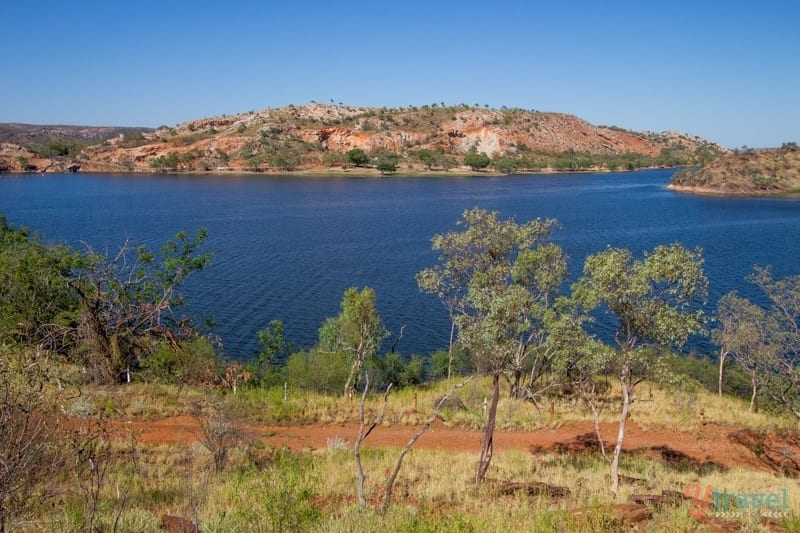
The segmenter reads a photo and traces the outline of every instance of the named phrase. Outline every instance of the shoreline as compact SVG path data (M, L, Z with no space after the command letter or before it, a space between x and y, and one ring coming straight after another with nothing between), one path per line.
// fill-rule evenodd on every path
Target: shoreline
M681 194L689 194L702 196L719 197L730 197L745 198L752 197L773 198L795 198L800 196L800 192L794 191L763 192L761 191L722 191L705 187L670 184L666 188L674 192Z
M381 174L377 169L359 168L344 169L338 168L316 169L304 169L293 171L254 171L233 169L227 170L182 170L168 171L138 170L79 170L75 172L65 171L0 171L0 176L23 175L74 174L103 174L126 175L203 176L252 176L275 177L339 177L372 178L414 177L429 178L447 177L458 178L549 175L598 173L607 174L624 174L640 171L664 169L678 169L683 167L650 166L629 170L610 170L603 168L594 168L567 170L548 168L507 173L494 171L450 170L402 170L392 173Z

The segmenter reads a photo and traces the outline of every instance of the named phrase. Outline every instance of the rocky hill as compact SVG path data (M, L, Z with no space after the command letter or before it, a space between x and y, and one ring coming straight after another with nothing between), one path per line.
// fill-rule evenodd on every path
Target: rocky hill
M265 110L192 121L172 127L121 135L82 150L74 159L81 171L259 171L282 172L301 170L327 171L361 167L367 171L443 171L455 168L461 170L491 167L502 172L533 170L617 169L659 165L703 164L728 151L719 145L682 133L638 133L615 127L596 126L571 115L512 109L484 109L465 105L448 107L435 105L394 109L312 104ZM483 157L465 165L465 155L470 153Z
M781 148L761 150L747 150L726 155L703 167L686 169L674 176L670 188L677 191L705 194L754 195L800 194L800 150L796 143L786 143Z
M84 148L123 135L138 135L152 130L151 128L107 127L59 125L38 125L11 123L1 123L0 128L0 171L65 171L71 167L75 169L79 167L75 159Z

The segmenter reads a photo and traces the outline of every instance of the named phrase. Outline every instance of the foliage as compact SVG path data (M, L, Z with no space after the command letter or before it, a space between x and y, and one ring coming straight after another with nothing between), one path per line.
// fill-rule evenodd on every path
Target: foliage
M197 385L216 381L216 370L220 362L218 355L212 343L207 337L199 336L199 337L183 339L175 343L164 341L159 342L155 350L140 363L142 367L150 378L166 383Z
M82 149L81 144L75 143L68 143L56 140L52 140L44 145L30 147L31 151L41 157L76 157Z
M215 474L221 474L228 462L231 451L242 444L245 439L241 428L224 403L206 400L195 407L194 417L198 424L200 431L198 438L199 443L211 453L214 467Z
M449 375L463 375L473 371L472 363L467 352L456 346L452 354L445 350L438 350L428 355L428 360L427 377L431 379L445 378Z
M776 281L768 268L755 267L754 272L748 279L762 290L769 302L766 310L730 292L722 301L731 303L723 309L732 318L730 327L716 338L723 348L731 352L736 362L751 378L752 388L751 410L759 388L764 388L767 396L800 419L800 328L800 276L792 276Z
M754 410L757 395L761 387L768 378L764 370L775 356L775 350L779 347L773 340L774 332L766 319L766 314L763 309L740 297L734 291L721 298L718 304L717 319L720 326L714 333L714 338L721 347L724 354L730 354L735 363L748 375L751 387L750 412Z
M485 152L478 153L474 146L469 152L464 155L464 164L469 167L474 171L482 170L490 165L491 160Z
M390 174L396 172L398 167L396 162L389 160L381 160L377 163L376 168L382 175L386 174Z
M0 531L15 530L42 507L54 500L57 495L57 485L53 482L67 464L67 452L59 443L63 429L59 425L57 416L60 397L49 392L48 387L52 379L45 366L21 353L13 353L4 349L0 356Z
M0 344L5 342L29 345L40 345L45 348L64 352L72 346L74 340L69 333L77 315L78 301L68 284L68 280L79 256L65 246L46 246L25 228L17 228L0 215Z
M329 352L318 349L294 353L289 357L283 370L286 381L290 386L311 391L317 391L324 394L334 394L340 392L347 381L352 364L349 356L343 352Z
M545 242L556 224L554 220L537 220L521 225L511 220L500 221L497 213L475 208L464 212L461 223L465 231L436 235L433 239L433 249L441 252L440 265L424 270L416 276L422 290L439 295L451 308L458 331L459 343L469 351L477 368L490 374L493 379L493 394L476 482L482 481L492 457L492 438L499 394L499 379L505 372L513 376L512 389L516 395L523 389L522 375L533 356L542 355L538 369L532 373L532 381L546 366L546 355L539 350L547 336L545 324L551 311L551 304L566 274L566 262L559 247ZM526 387L529 394L533 384L529 382Z
M352 287L345 291L340 305L341 309L340 314L336 318L328 319L320 332L320 349L346 354L351 363L351 369L344 386L345 395L349 394L351 388L357 385L357 378L364 363L372 359L378 352L382 341L387 334L375 307L375 293L373 289L365 287L360 291Z
M370 370L376 374L376 377L371 379L374 383L378 384L378 388L392 384L396 386L403 387L422 384L425 379L425 361L421 356L415 355L407 360L399 353L393 352L374 359L370 366Z
M150 160L149 165L150 167L159 171L172 170L177 170L179 162L179 156L177 152L173 151L164 156L159 156Z
M364 150L360 148L354 148L347 151L345 155L348 161L357 167L362 167L369 163L370 158Z
M255 377L256 381L265 381L270 372L274 372L277 365L284 364L290 355L295 352L296 346L291 342L285 339L284 334L284 326L282 321L276 319L269 322L268 327L258 332L259 342L262 348L256 356L255 360L250 366Z
M610 366L619 378L622 389L623 399L619 422L619 435L611 462L612 490L616 495L619 489L618 465L625 432L625 425L637 385L654 375L659 368L657 362L661 347L681 346L690 334L702 332L702 312L692 306L706 297L707 281L702 269L702 258L699 250L690 251L677 244L658 246L641 260L634 260L629 250L611 248L586 258L583 275L573 288L574 297L589 310L601 305L616 318L615 336L616 350L604 352L609 361L603 361L604 366Z
M160 256L150 251L143 245L133 248L130 242L126 242L115 256L96 253L90 249L83 255L81 263L69 280L69 285L76 292L80 305L80 318L77 328L79 338L85 350L85 363L91 371L90 378L99 382L116 382L154 352L160 341L174 343L179 339L195 336L195 331L189 320L175 317L175 313L184 301L178 290L188 276L207 267L210 263L211 254L198 254L197 250L205 240L206 232L202 230L192 239L183 231L162 247Z

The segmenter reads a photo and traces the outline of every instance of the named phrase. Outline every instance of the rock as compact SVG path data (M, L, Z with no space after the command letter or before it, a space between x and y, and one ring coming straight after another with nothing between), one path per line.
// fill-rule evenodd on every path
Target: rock
M194 523L187 519L181 517L169 515L162 515L161 522L161 529L169 533L199 533L199 529Z

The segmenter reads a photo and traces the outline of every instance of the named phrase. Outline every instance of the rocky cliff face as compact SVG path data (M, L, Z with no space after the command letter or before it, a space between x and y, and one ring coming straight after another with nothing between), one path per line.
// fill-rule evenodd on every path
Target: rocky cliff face
M474 150L495 158L510 158L543 168L552 165L546 155L569 153L595 155L635 154L650 158L660 157L667 151L683 153L681 163L692 163L726 151L723 147L686 134L671 133L667 134L638 133L615 128L595 126L572 115L511 109L480 109L464 105L453 107L429 106L394 109L312 104L197 120L168 128L117 137L84 149L78 159L82 171L222 170L288 170L338 168L348 164L344 154L354 148L363 149L375 158L390 157L409 170L422 168L414 154L426 148L442 156L445 167L459 166L465 153Z
M43 157L21 146L10 143L0 143L0 172L64 172L72 170L78 170L73 161L69 159L62 159Z

